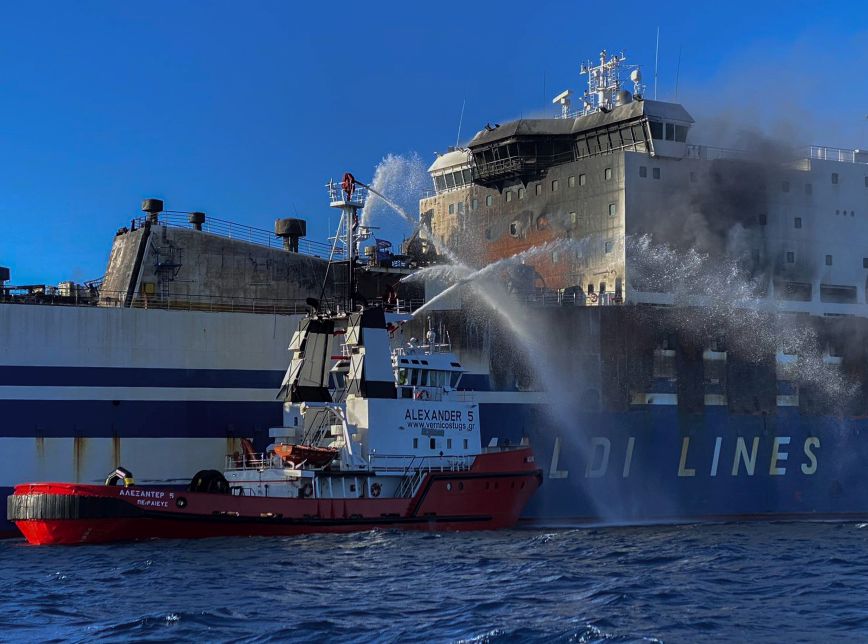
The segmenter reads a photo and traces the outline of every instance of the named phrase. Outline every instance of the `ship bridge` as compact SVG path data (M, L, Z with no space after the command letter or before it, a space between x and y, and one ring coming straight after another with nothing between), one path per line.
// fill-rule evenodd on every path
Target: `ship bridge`
M610 110L602 110L571 118L521 119L499 126L488 126L474 137L469 145L473 161L473 181L481 185L500 188L508 183L518 181L525 184L543 177L550 167L619 151L645 152L653 156L682 157L687 153L687 133L694 120L681 104L641 99L634 100L628 92L621 92L620 103Z

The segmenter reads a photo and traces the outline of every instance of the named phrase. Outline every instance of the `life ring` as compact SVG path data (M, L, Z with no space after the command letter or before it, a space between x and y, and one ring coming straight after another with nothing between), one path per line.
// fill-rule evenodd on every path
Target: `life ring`
M598 296L594 293L590 293L587 295L587 299L591 302L597 302L598 298Z
M428 400L429 398L429 394L427 390L422 389L422 390L417 391L415 395L415 399L420 400Z
M306 482L299 490L299 498L307 498L311 496L313 492L313 488L311 482Z
M380 496L381 490L381 484L377 483L373 483L371 486L370 490L371 492L371 496L375 498Z

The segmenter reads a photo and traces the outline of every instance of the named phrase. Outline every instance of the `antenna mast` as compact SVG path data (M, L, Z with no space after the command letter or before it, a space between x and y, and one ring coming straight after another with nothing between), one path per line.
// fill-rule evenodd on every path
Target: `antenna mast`
M355 267L357 251L358 232L360 227L359 212L364 208L367 196L367 191L365 187L357 183L355 179L351 173L345 173L343 180L339 185L331 179L327 185L329 193L330 206L341 210L342 214L341 223L346 226L345 237L348 276L347 283L347 307L349 311L354 311L356 298ZM341 237L340 229L336 236Z
M654 85L654 100L657 100L658 69L659 53L659 40L660 30L658 25L656 39L655 58Z
M455 147L458 148L460 141L460 134L462 126L463 118L464 111L466 102L466 96L463 100L460 115L457 134Z

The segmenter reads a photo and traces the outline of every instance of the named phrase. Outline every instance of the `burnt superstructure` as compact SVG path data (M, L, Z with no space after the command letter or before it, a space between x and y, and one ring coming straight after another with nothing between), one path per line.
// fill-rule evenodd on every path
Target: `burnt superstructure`
M817 147L794 150L760 139L740 150L709 147L693 141L690 132L694 119L681 104L650 100L609 83L602 92L604 101L587 101L583 110L570 113L568 101L557 118L520 120L481 129L465 148L450 150L429 168L436 194L421 201L421 213L431 219L433 232L478 266L557 239L586 240L580 256L556 252L533 262L534 278L526 288L554 292L579 292L608 300L665 303L672 299L647 284L638 270L630 274L631 257L625 241L650 234L656 243L707 253L711 258L738 257L744 271L757 281L758 291L791 311L866 315L866 272L868 252L851 242L868 236L868 152ZM589 76L596 78L603 72L588 66Z

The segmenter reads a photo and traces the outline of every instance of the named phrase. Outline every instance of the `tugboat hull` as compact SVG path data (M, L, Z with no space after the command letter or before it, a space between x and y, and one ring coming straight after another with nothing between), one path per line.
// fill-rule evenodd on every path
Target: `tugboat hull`
M8 501L8 515L30 543L35 545L100 543L161 538L200 538L230 536L276 536L323 532L353 532L380 528L449 531L497 529L514 526L523 508L542 481L541 472L535 468L530 449L479 455L468 471L433 471L427 474L411 498L295 498L259 497L187 492L174 489L102 486L65 483L37 483L18 485Z

